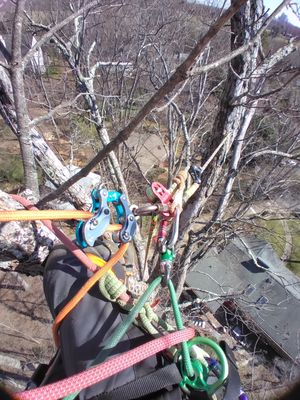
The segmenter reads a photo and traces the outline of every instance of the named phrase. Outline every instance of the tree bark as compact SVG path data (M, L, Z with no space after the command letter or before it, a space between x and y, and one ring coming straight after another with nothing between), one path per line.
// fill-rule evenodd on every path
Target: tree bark
M32 140L29 133L29 129L28 125L29 121L25 94L23 73L21 47L22 45L22 33L23 17L25 2L27 0L18 0L16 5L12 41L12 51L11 74L12 87L16 114L17 130L17 136L19 141L23 165L25 186L26 188L31 190L37 200L39 197L39 187L37 170L33 152Z
M255 69L258 51L260 44L259 36L252 47L246 52L233 59L229 70L218 113L210 136L206 148L207 150L203 157L202 164L206 161L222 141L225 137L226 139L222 148L203 174L202 178L202 182L198 189L187 203L181 215L180 226L181 238L184 235L192 222L201 212L205 204L215 189L222 175L222 171L233 143L238 133L247 109L245 105L246 101L246 97L250 87L251 79L251 75ZM262 0L251 0L238 11L231 19L231 29L232 33L231 44L231 50L234 51L253 38L259 29L262 23L262 11L263 7ZM234 104L236 97L240 100L238 105Z
M251 99L253 96L256 100L247 102L247 108L236 138L234 142L231 159L224 187L223 193L219 201L218 206L212 220L213 222L221 220L224 215L225 211L228 206L232 194L232 190L234 182L238 173L238 169L242 152L244 148L245 136L256 110L258 103L258 99L265 82L267 74L272 67L295 50L295 44L292 42L277 51L271 56L260 66L255 68L255 78L253 78L251 94Z
M206 146L207 150L203 157L202 166L209 159L210 155L226 137L224 144L213 160L207 168L203 175L201 184L197 190L187 203L181 215L180 224L181 239L185 235L194 219L198 217L207 201L215 190L218 184L223 178L225 163L227 162L229 153L233 144L237 139L240 132L242 141L254 113L252 109L246 117L249 110L246 105L247 101L247 95L251 87L251 75L256 70L258 52L260 45L260 37L257 37L252 47L246 52L234 58L228 72L227 80L225 85L216 120L215 120L211 135ZM256 35L262 24L262 18L263 4L262 0L252 0L241 7L237 13L231 19L231 52L243 46ZM178 297L181 295L193 252L194 236L190 233L188 243L181 257L180 262L179 278L176 291ZM203 229L209 228L214 222L212 219ZM220 204L220 210L224 211L225 207ZM238 104L234 103L237 98L239 100Z
M269 56L260 66L256 66L256 60L252 59L249 60L249 65L254 72L254 76L250 81L245 97L241 93L241 98L237 98L238 105L234 107L242 107L244 108L239 125L232 143L233 150L229 164L223 191L213 216L203 229L196 233L191 233L186 247L180 261L182 266L180 270L180 276L177 287L177 295L180 296L182 292L187 273L190 267L191 258L194 251L195 238L200 236L204 238L206 233L217 223L221 221L228 206L231 198L233 185L238 173L238 169L241 156L244 146L245 136L256 110L260 93L263 89L266 78L270 70L279 62L293 52L296 48L296 44L292 40L290 43L276 51L273 55ZM214 177L216 180L215 186L222 178L224 174L221 174L222 158L219 157L219 164L215 167L219 167L219 177ZM224 155L224 163L227 158L228 151ZM202 204L205 204L206 198L202 197ZM234 98L231 100L234 105ZM216 173L213 170L211 174ZM207 243L208 247L211 244ZM199 193L202 191L198 189ZM251 100L253 98L256 100Z
M52 200L71 186L80 178L87 175L92 169L120 144L128 138L144 119L154 108L159 106L161 101L180 83L189 78L190 70L191 72L199 55L211 40L221 29L224 25L237 11L247 0L236 0L234 4L225 11L217 21L213 24L205 35L199 39L196 45L187 58L176 70L170 78L166 82L150 99L125 128L120 131L117 136L113 139L79 172L62 185L59 189L42 199L40 205Z
M15 270L32 274L41 273L42 270L40 265L48 255L51 248L58 240L43 224L38 221L34 222L21 222L14 221L6 223L0 223L0 269L6 269ZM0 209L5 210L12 210L23 209L23 207L8 194L0 190Z
M68 168L62 163L49 146L42 135L37 128L34 127L29 129L29 135L31 140L33 153L36 161L55 186L59 186L72 176ZM0 113L4 120L16 136L18 135L17 117L13 97L13 91L10 79L3 67L0 66ZM91 203L90 193L86 193L79 181L68 190L67 195L72 203L73 203L79 208L88 209Z

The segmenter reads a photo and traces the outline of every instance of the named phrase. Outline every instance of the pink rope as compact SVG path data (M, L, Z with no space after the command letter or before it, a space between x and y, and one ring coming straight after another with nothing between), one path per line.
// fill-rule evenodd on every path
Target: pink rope
M15 394L15 400L56 400L64 397L68 395L82 390L101 381L119 373L124 370L143 360L175 345L184 341L189 340L194 337L195 331L191 328L185 328L185 329L171 333L156 339L150 341L138 347L118 356L112 358L99 365L60 381L28 391Z
M96 265L86 256L84 252L75 245L66 235L49 220L40 220L51 232L55 234L60 241L76 256L78 260L86 266L90 271L94 272L98 269ZM12 198L21 204L28 209L35 210L39 210L31 204L28 200L18 195L11 195Z

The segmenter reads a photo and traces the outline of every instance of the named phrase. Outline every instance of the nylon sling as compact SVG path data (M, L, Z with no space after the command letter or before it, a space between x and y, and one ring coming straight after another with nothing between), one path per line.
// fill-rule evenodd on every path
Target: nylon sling
M129 400L138 399L149 394L155 393L161 390L174 385L178 385L182 379L182 377L175 363L172 363L153 372L128 383L109 392L105 393L96 396L91 400Z

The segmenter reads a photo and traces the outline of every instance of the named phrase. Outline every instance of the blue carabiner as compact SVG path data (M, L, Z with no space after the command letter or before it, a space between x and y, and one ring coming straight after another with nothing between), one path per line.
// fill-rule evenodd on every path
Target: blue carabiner
M82 221L78 223L76 230L76 236L77 242L82 248L86 248L88 246L93 246L99 236L103 235L110 222L111 213L108 204L112 203L115 208L117 216L117 223L121 224L122 228L115 237L117 242L127 243L132 239L135 234L137 227L136 219L131 210L125 195L117 191L108 191L104 189L99 190L95 189L91 192L92 200L92 211L94 214L92 218L85 222Z
M91 194L92 198L92 211L95 213L92 218L85 222L81 221L77 226L76 231L76 236L77 242L82 248L86 248L88 246L94 246L95 243L98 237L100 237L105 231L110 222L110 218L111 214L107 202L108 195L108 191L105 189L96 190L94 189Z
M120 192L116 191L109 191L108 194L108 203L113 203L115 207L117 215L117 222L119 223L124 214L124 211L121 204L120 203L120 199L122 195Z

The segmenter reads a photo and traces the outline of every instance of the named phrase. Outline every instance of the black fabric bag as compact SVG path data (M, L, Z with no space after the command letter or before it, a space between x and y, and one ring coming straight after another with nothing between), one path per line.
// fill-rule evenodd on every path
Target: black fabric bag
M96 284L76 307L63 321L60 328L61 352L56 361L57 368L61 369L60 375L70 376L86 369L100 351L106 339L110 337L125 316L117 304L109 302L101 296L99 289ZM158 354L139 363L110 378L82 391L77 398L81 400L91 399L96 400L128 400L137 398L159 400L182 400L182 393L176 383L181 379L176 366L170 367L162 355ZM67 250L62 246L56 246L48 258L45 269L44 278L44 291L53 319L63 307L77 292L92 274ZM152 338L133 325L112 352L110 357L123 353L144 343ZM42 384L48 383L53 380L55 367ZM110 255L103 246L100 253L105 260ZM139 384L141 392L137 392ZM149 390L145 392L147 386ZM132 393L133 397L128 393Z

